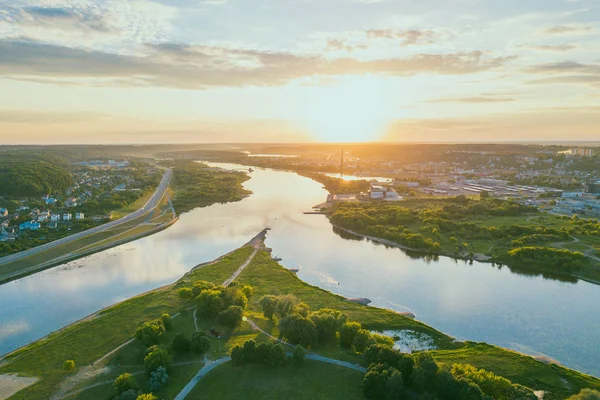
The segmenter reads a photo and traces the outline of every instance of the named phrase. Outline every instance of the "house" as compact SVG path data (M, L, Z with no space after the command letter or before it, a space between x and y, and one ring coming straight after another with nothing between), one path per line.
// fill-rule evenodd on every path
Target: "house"
M0 217L7 217L8 215L8 209L6 208L0 208Z
M27 211L31 208L26 206L21 206L16 209L17 212Z
M19 228L21 231L30 230L34 231L39 229L41 226L39 222L35 221L27 221L29 222L25 222L19 225Z
M68 213L64 213L66 214L63 214L63 221L70 221L72 218L72 214Z
M58 201L54 198L52 198L50 197L45 200L46 205L52 205L56 203Z
M54 222L60 221L60 214L52 214L50 218L51 221Z
M127 190L126 189L125 184L121 184L117 185L114 189L115 192L119 192Z
M49 218L48 215L39 215L38 217L38 221L40 222L44 222L48 221Z
M65 205L68 207L74 207L78 205L78 201L77 198L73 197L69 197L65 202Z
M84 220L85 218L85 217L84 213L76 213L75 215L75 219L78 220Z
M41 211L38 213L38 217L44 217L49 218L50 216L50 211Z

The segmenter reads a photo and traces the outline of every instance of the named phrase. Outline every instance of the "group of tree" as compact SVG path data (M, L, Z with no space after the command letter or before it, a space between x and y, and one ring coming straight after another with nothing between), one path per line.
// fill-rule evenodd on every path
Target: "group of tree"
M34 159L30 159L26 156L20 157L11 157L3 154L0 160L0 192L3 196L14 197L36 197L59 192L61 193L74 184L70 172L61 165L50 160L46 161L38 158Z
M228 329L233 330L241 324L243 316L243 310L248 306L248 298L252 296L254 291L251 286L243 286L234 281L228 287L218 286L206 281L196 281L192 288L183 288L179 290L179 297L187 301L194 300L197 312L201 315L207 317L216 317L217 322Z
M580 270L584 266L585 260L585 256L581 253L563 249L558 249L549 247L535 246L526 246L513 249L509 251L504 255L496 258L507 265L516 264L521 265L525 264L532 268L536 269L551 270L561 272L571 272Z
M242 187L242 183L248 179L248 175L241 172L233 171L226 171L216 168L211 168L204 164L201 164L191 160L175 160L164 165L173 167L174 177L174 182L177 189L173 201L173 205L178 213L182 213L198 207L204 207L216 203L223 203L241 200L251 193Z
M243 346L237 345L231 349L231 357L234 365L239 366L250 364L257 364L268 365L277 367L285 365L287 358L285 350L281 343L261 342L257 344L254 340L247 340ZM305 351L303 347L298 345L294 349L292 353L292 359L295 365L299 366L303 364L305 359Z
M141 342L147 347L154 345L159 344L162 339L167 331L171 329L171 319L169 314L164 313L161 318L145 322L137 329L135 334L135 338Z
M123 373L116 378L113 384L113 386L117 394L112 400L158 400L158 398L152 394L152 390L148 393L144 393L139 387L135 379L132 374L128 373ZM168 377L165 370L164 374Z
M511 382L504 378L487 371L463 364L455 364L449 367L440 367L430 354L426 352L417 353L413 355L401 353L384 345L376 344L370 346L365 352L365 360L369 367L363 379L363 392L368 399L402 400L415 398L415 394L419 394L419 399L444 400L536 400L537 398L531 389Z
M188 338L184 333L180 333L175 336L173 340L171 345L171 349L177 354L184 354L191 353L199 355L202 355L206 353L210 350L211 345L210 341L206 335L205 331L199 331L192 334L191 338Z

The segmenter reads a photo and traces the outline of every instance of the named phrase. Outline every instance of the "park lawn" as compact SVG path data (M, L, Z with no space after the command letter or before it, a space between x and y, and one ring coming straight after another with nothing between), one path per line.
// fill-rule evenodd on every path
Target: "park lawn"
M61 368L65 359L73 359L78 367L89 365L93 362L131 338L139 325L148 320L159 318L163 313L176 314L182 305L177 292L181 287L190 287L195 280L206 280L220 284L236 270L253 251L251 247L243 247L218 260L191 271L174 284L160 288L125 301L103 310L93 316L67 327L6 356L6 364L0 368L0 373L10 372L41 378L38 382L14 395L12 399L49 399L67 373Z
M301 280L292 272L286 269L272 259L267 252L259 251L250 264L239 276L237 280L242 284L252 286L255 292L248 305L251 311L260 312L260 306L257 301L264 295L270 294L275 295L292 294L315 310L322 308L333 308L348 314L349 319L360 322L367 328L372 330L401 329L409 329L429 334L440 348L451 348L455 346L452 339L435 329L413 319L408 318L390 310L360 305L349 301L343 297L306 283Z
M307 360L303 366L297 367L289 363L283 367L274 367L259 365L252 365L241 367L234 367L230 361L216 368L198 383L186 399L192 400L207 399L241 399L250 400L257 399L266 400L293 399L298 400L333 399L360 400L365 399L362 393L361 385L363 373L338 366Z
M553 364L546 364L536 360L531 357L509 350L483 343L466 342L463 348L454 350L442 350L432 351L432 354L437 361L444 364L466 363L491 371L510 380L514 383L522 384L536 390L544 390L567 396L578 392L582 388L591 388L600 389L600 380L591 376Z

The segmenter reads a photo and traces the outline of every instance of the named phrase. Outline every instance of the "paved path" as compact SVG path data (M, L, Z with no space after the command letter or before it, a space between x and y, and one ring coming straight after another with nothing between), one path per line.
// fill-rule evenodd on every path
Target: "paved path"
M257 247L253 252L243 264L226 280L221 284L225 287L229 286L233 280L235 280L243 270L244 269L248 266L258 251Z
M174 400L183 400L194 388L199 381L208 373L213 369L218 366L222 364L231 360L231 357L227 356L213 361L208 361L205 357L206 363L182 390L175 398Z
M87 236L101 232L106 231L124 223L128 222L141 216L148 211L156 207L160 202L169 186L169 183L172 176L172 170L168 169L164 174L160 183L153 195L143 207L138 210L119 219L60 239L11 255L0 258L0 266L26 258L47 250L75 241Z

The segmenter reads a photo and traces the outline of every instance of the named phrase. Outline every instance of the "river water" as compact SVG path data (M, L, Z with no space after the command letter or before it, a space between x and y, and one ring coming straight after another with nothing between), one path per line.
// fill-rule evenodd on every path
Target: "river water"
M527 276L481 263L470 264L444 257L429 260L365 240L346 238L335 232L324 216L302 214L325 199L326 191L316 182L289 172L256 169L244 185L255 193L240 202L202 208L183 214L178 222L168 229L152 236L0 286L0 354L13 350L111 304L176 280L195 265L215 258L242 245L265 227L272 228L267 237L267 244L287 268L299 268L298 276L309 283L349 297L367 297L377 306L414 312L418 319L458 339L488 342L534 355L545 355L573 368L600 376L600 343L597 336L600 329L600 287L585 282L569 283L536 276ZM237 166L214 164L232 168Z

